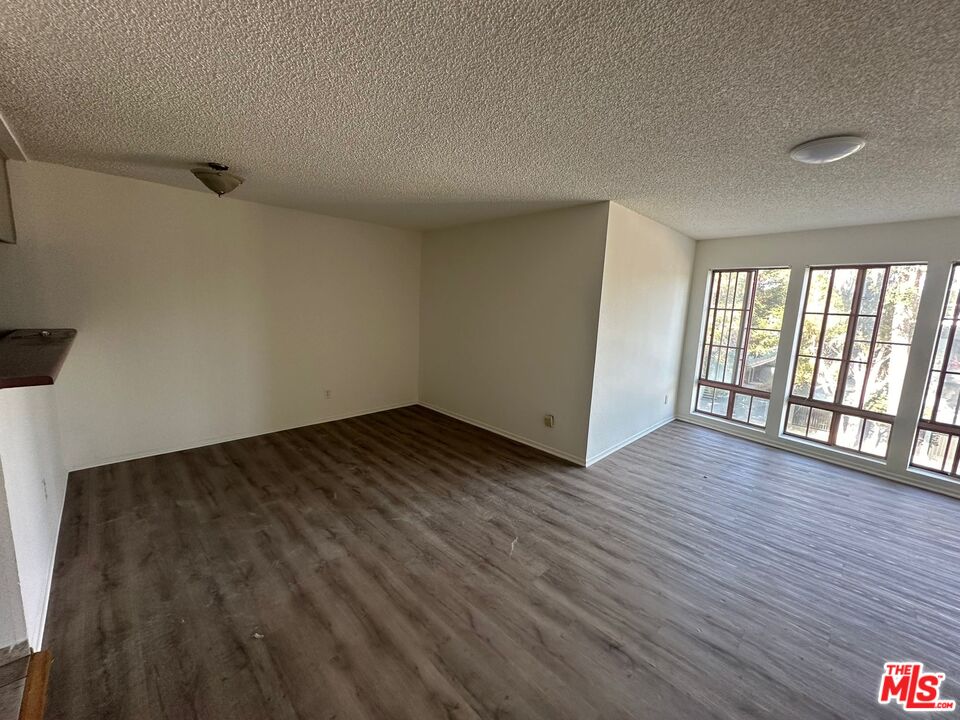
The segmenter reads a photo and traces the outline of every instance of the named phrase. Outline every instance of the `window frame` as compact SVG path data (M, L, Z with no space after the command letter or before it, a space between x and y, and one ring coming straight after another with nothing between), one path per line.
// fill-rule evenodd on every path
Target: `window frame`
M912 351L918 317L914 318L913 334L909 343L880 343L878 339L888 290L891 269L895 267L923 267L926 273L927 262L889 262L808 266L806 284L798 314L797 331L791 356L792 365L785 395L781 437L815 443L837 451L875 460L886 461L890 454L889 440L892 436L897 413L883 413L863 408L877 350L878 344L905 345ZM822 355L830 314L847 316L847 324L833 401L814 398L821 360L837 360ZM866 342L856 339L859 320L864 317L874 317L867 358L864 364L864 378L857 406L846 405L842 402L851 365L861 361L851 359L855 342ZM836 271L857 270L849 313L830 313ZM890 434L883 456L862 450L868 421L889 425ZM878 269L885 271L874 313L860 313L867 271ZM824 300L824 307L820 313L808 310L813 276L815 271L830 271L830 278ZM806 314L823 314L814 355L801 354ZM844 415L860 418L861 424L856 449L837 443L841 420ZM794 394L797 373L801 358L814 359L808 398ZM808 436L815 410L830 412L832 416L826 440ZM807 407L806 436L789 431L791 410L794 406Z
M908 464L909 469L933 473L956 480L960 479L960 401L954 415L954 423L947 423L937 420L938 412L947 375L956 375L960 378L960 371L948 371L949 361L957 346L960 346L960 286L951 306L951 297L955 284L960 285L960 261L952 263L946 294L941 310L936 340L926 376L921 399L921 410L909 455ZM946 454L954 445L954 456L948 468L945 456L940 469L915 462L922 432L946 435L948 444ZM924 418L934 372L939 375L933 402L930 408L929 419ZM945 322L950 322L950 328L944 343L942 366L938 369L936 365L943 338L942 329Z
M753 327L756 295L760 273L764 271L787 271L787 284L792 270L789 266L715 268L710 269L699 344L700 352L694 386L692 413L707 417L723 420L756 430L763 431L770 419L769 415L771 392L743 385L747 368L746 359ZM719 308L720 283L717 278L724 274L736 274L747 273L743 305L739 308ZM736 377L733 383L707 379L710 357L713 350L719 347L735 350ZM741 312L740 326L737 333L738 340L736 345L718 345L713 342L718 314L722 312ZM706 387L729 392L726 411L722 414L700 409L699 404L701 387ZM750 423L750 419L753 415L753 405L756 397L767 401L767 413L763 424ZM750 402L747 408L745 420L734 418L736 394L750 396ZM784 293L784 315L786 311L787 289ZM774 360L775 364L779 359L779 348ZM782 334L782 321L777 333Z

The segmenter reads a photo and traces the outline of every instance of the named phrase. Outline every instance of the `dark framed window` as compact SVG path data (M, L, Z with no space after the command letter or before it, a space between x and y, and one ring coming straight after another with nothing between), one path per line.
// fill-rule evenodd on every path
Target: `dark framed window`
M955 477L959 477L960 453L957 448L960 443L960 333L957 328L960 323L960 264L954 264L947 297L942 315L938 339L926 385L923 406L911 457L911 465Z
M708 303L702 338L702 353L695 408L696 412L759 427L766 425L770 394L776 361L790 271L786 268L752 268L729 270L715 270L711 273L708 291Z
M812 268L809 273L784 428L784 433L871 456L886 458L890 434L902 392L904 375L915 328L918 308L926 273L925 264L846 266Z

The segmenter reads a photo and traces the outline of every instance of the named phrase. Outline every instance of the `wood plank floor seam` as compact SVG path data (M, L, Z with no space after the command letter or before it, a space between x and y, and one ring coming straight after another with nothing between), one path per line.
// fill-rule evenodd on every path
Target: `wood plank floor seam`
M472 719L572 720L897 717L899 710L875 703L883 661L915 658L948 675L944 697L960 697L960 586L953 571L960 563L960 502L689 424L672 422L586 469L421 407L411 407L75 472L69 479L46 636L55 659L47 717L56 720L205 718Z

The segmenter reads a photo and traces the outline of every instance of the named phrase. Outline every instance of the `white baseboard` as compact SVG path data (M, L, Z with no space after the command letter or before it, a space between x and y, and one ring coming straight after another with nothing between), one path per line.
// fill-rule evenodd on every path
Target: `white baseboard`
M420 400L419 405L428 409L504 437L534 448L551 455L568 461L581 466L585 466L585 458L564 452L517 434L475 419L445 409Z
M195 443L155 449L112 457L98 460L92 464L79 465L68 468L68 473L121 462L188 450L238 440L320 424L416 405L417 401L413 400L331 416L323 417L306 423L280 427L268 430L213 437L204 439Z
M586 466L588 467L636 441L654 431L677 419L676 417L672 415L638 432L626 439L605 450L588 457L586 461Z
M43 648L43 640L51 596L53 579L56 566L56 560L59 543L59 538L66 498L66 480L64 486L64 493L61 499L57 522L57 533L48 570L42 610L35 629L28 628L28 641L32 650L36 652Z

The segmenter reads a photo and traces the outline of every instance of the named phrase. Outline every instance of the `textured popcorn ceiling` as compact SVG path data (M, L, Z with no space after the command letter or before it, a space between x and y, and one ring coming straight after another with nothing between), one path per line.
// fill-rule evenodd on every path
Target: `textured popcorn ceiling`
M187 171L196 160L227 162L248 180L233 196L403 226L432 227L588 201L612 199L698 238L960 214L960 6L956 0L804 0L565 2L410 0L229 2L200 0L7 0L0 16L0 108L29 157L206 191ZM869 141L863 153L831 166L807 167L790 161L786 151L798 141L833 133L860 133Z

